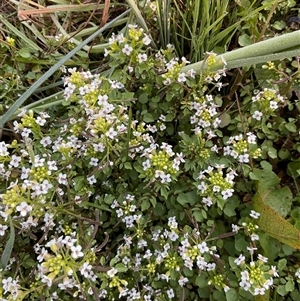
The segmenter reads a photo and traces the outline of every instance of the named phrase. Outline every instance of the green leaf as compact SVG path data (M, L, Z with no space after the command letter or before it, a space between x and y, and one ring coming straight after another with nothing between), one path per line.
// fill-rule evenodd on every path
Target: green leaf
M76 192L77 190L77 192L83 187L85 178L84 176L77 176L79 177L75 177L73 180L75 183L74 188Z
M130 162L125 162L124 164L124 168L128 170L132 170L132 166Z
M195 208L199 210L192 211L194 212L192 214L194 218L195 216L196 221L199 222L203 222L204 219L201 213L198 208Z
M117 263L115 267L118 271L119 272L126 272L128 268L122 263L118 263L118 265Z
M297 128L295 124L293 123L288 123L286 124L285 125L285 126L289 131L294 133L297 132Z
M278 263L277 268L278 266L279 271L281 271L286 267L287 261L285 258L283 258L279 260Z
M285 218L290 211L291 210L292 200L293 196L291 190L287 186L280 189L272 190L271 189L267 195L266 195L264 199L264 203L277 212L281 217Z
M226 297L226 300L229 301L235 301L239 300L239 297L235 289L228 289L230 290L225 293Z
M294 177L292 178L297 178L300 174L300 161L298 160L293 162L288 163L287 170L288 175Z
M203 287L202 288L207 286L207 281L206 277L202 274L203 275L198 276L195 281L195 285L199 287Z
M270 158L275 159L277 158L277 150L275 148L271 147L267 150L269 151L267 152Z
M286 25L287 24L283 21L275 21L272 25L272 27L276 29L276 30L280 30L280 31L284 29Z
M169 192L168 192L166 187L161 187L160 190L161 195L167 200L168 198Z
M9 239L6 244L1 257L1 267L4 268L6 267L8 263L13 249L15 238L15 232L13 223L11 218L9 215L10 229L10 234Z
M197 201L197 197L198 199L197 193L194 191L186 193L180 193L177 198L177 202L181 204L182 205L187 205L185 204L194 205Z
M285 285L279 285L277 288L277 293L282 296L285 296L288 292L286 290Z
M143 93L138 97L138 101L143 104L147 103L148 101L148 97L147 93Z
M222 128L228 126L226 125L230 124L231 118L229 114L228 113L224 113L219 117L221 121L221 122L219 126Z
M292 292L293 291L295 287L294 286L294 281L289 280L286 284L285 287L286 291L288 292Z
M272 166L269 162L265 161L261 161L260 163L261 167L265 170L272 171Z
M278 157L283 160L285 160L289 158L290 156L290 151L286 149L280 149L278 153Z
M247 34L243 34L239 36L238 42L240 46L247 46L253 44L253 42L250 37Z
M166 211L166 210L165 206L160 203L156 203L156 205L154 209L153 208L154 215L159 217L160 215L160 217L165 215Z
M154 120L154 119L152 115L153 114L147 113L143 116L143 119L146 123L151 122L155 121Z
M259 182L258 186L258 190L253 199L253 206L254 210L260 213L260 217L257 222L260 229L281 242L290 246L295 249L300 249L300 231L282 217L274 210L267 205L265 201L270 193L270 190L263 189Z
M277 257L278 257L281 246L281 243L277 240L266 233L261 233L259 236L259 241L261 246L264 251L264 255L265 253L267 255L269 260L272 261ZM287 245L282 245L285 246Z
M30 49L26 47L22 47L24 48L21 48L18 52L19 55L24 58L30 58L31 56Z
M143 211L147 210L150 206L150 202L147 200L143 200L142 204L141 205L141 210Z

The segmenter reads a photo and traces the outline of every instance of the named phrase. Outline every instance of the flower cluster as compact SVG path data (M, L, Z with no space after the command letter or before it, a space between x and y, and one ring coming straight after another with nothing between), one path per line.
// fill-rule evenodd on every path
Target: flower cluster
M253 101L251 110L252 114L252 118L253 118L258 121L260 121L264 116L266 117L273 114L273 112L286 102L285 101L284 97L279 94L276 90L266 88L262 91L258 91L256 95L252 97L252 101Z
M237 162L244 163L249 163L251 157L255 159L260 157L261 155L261 149L257 147L256 141L256 137L253 133L249 132L248 131L246 139L245 139L242 134L237 135L229 138L227 144L229 145L224 147L224 156L228 155L239 161Z
M207 94L199 97L196 93L193 97L193 101L190 102L190 109L193 113L190 118L190 123L194 126L194 130L196 134L204 130L207 133L212 130L213 132L220 124L221 120L216 116L218 115L217 108L218 107L214 101L212 95Z
M143 167L144 175L152 181L157 181L162 184L166 183L170 183L172 180L176 180L176 176L179 172L180 168L179 168L181 163L185 162L184 158L182 153L175 153L172 148L172 146L168 144L163 142L161 146L155 144L151 144L149 148L144 149L143 153L141 156L147 159L142 163Z
M224 207L224 201L231 197L234 191L233 187L234 185L234 179L237 174L234 170L231 170L224 175L223 170L226 167L223 165L218 165L215 167L210 166L205 170L200 172L198 176L198 180L200 181L200 184L197 184L198 193L203 197L202 202L205 206L209 207L216 202L217 202L219 206Z
M254 296L259 295L264 295L266 291L272 287L273 283L273 277L279 277L275 266L271 266L271 268L266 264L269 259L258 253L258 259L255 261L251 261L250 264L246 264L245 260L245 256L241 255L234 261L236 265L240 266L242 270L240 273L241 280L239 286L245 290L251 292ZM250 251L254 249L250 248Z

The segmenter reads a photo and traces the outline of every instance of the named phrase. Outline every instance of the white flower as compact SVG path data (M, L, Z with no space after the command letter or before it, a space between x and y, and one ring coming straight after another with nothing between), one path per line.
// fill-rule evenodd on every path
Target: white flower
M142 40L145 45L149 45L151 42L151 40L148 35L144 34L144 38Z
M197 186L198 190L202 190L201 191L203 194L207 189L207 184L206 186L205 182L201 182L200 185Z
M264 295L265 293L265 288L255 288L254 293L254 295Z
M196 72L194 69L191 69L187 71L186 74L188 77L195 78Z
M241 277L242 281L249 280L249 275L248 271L244 271L242 272L241 273Z
M276 110L278 107L278 105L276 101L270 101L270 108L274 110Z
M95 175L93 175L87 178L87 179L90 185L92 185L97 182L96 177L95 179Z
M251 133L247 133L247 142L251 144L255 144L256 142L256 137L253 133L249 132Z
M169 299L171 299L175 296L174 293L173 289L169 289L168 291L167 289L167 294Z
M239 283L240 287L241 287L246 291L248 291L251 286L250 282L243 280Z
M260 121L263 115L263 113L258 111L255 111L252 116L252 118L256 119L256 120Z
M4 236L5 234L5 230L9 229L7 228L9 227L5 225L1 225L0 223L0 236Z
M242 163L248 163L249 161L249 154L242 154L244 155L239 155L239 162Z
M67 175L65 174L60 173L58 176L58 183L60 184L67 185L68 183L67 179Z
M258 259L264 262L265 264L268 260L268 258L263 256L260 254L258 254Z
M106 95L102 95L98 96L98 104L101 105L107 105L108 104L107 99L108 101L108 96Z
M20 162L21 162L21 157L14 155L13 154L11 158L10 165L13 167L18 167Z
M112 127L106 132L106 136L110 138L110 139L114 139L114 137L116 137L118 133L117 134L117 130L116 132Z
M91 166L97 166L98 164L99 159L97 158L92 157L89 163Z
M144 53L144 54L139 53L138 55L138 59L139 63L146 62L148 57L147 58L147 54Z
M21 178L23 180L28 178L30 172L30 168L25 168L23 165L22 169Z
M80 258L78 257L83 257L84 255L84 254L82 251L81 253L82 247L79 245L75 246L72 246L71 249L72 253L71 256L75 259Z
M234 260L234 264L235 262L238 266L244 263L245 261L245 256L244 256L241 254L238 258Z
M251 236L250 236L252 241L254 241L259 240L259 236L256 234L251 234Z
M23 201L21 204L16 207L17 211L19 211L21 216L25 217L28 213L32 211L32 206L28 205L27 203Z
M222 195L224 200L226 200L233 195L234 190L232 189L228 189L226 190L221 192Z
M161 179L161 183L167 183L165 182L170 183L172 181L171 176L170 174L164 174L160 176Z
M202 200L202 201L205 205L209 207L213 204L212 199L211 197L204 197Z
M133 48L127 44L125 44L122 50L123 53L127 55L130 55L133 50Z
M118 271L117 270L116 268L114 268L110 269L108 272L107 270L107 275L111 278L115 276L113 275L116 275Z
M48 164L48 168L50 171L54 170L58 170L56 161L48 161L47 164Z
M188 282L188 278L181 276L180 275L180 279L178 281L179 284L182 288L185 284L186 283Z
M178 77L177 81L178 79L178 82L185 82L186 81L186 77L185 73L179 73Z
M234 232L238 232L240 228L238 225L236 225L232 224L232 231Z
M202 243L197 245L198 248L201 253L203 254L209 251L209 247L208 249L206 242L202 242Z
M250 215L249 213L250 217L251 217L255 219L258 219L260 215L261 214L253 210L252 209Z
M279 277L279 275L277 271L276 266L271 266L270 274L274 276L275 277ZM300 270L299 268L295 275L296 276L299 278L300 278ZM297 274L298 271L298 276Z
M92 268L92 266L85 262L80 268L81 269L79 269L81 273L84 277L88 278L91 272Z

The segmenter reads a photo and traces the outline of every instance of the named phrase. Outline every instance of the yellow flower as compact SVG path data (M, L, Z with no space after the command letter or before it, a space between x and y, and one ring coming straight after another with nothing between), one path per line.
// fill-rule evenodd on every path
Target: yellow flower
M15 40L14 39L10 37L6 37L6 40L9 45L13 47L15 46Z

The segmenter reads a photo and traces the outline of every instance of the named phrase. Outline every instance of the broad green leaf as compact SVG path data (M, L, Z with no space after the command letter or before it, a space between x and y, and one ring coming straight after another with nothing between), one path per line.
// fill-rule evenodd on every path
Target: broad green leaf
M117 263L115 267L118 271L119 272L126 272L128 268L122 263L118 263L118 265Z
M30 58L31 55L30 50L29 48L25 47L21 48L18 52L18 54L24 58Z
M228 113L224 113L219 117L221 121L220 126L221 128L225 127L230 123L231 119L230 115Z
M10 234L9 239L6 244L1 257L1 264L2 268L4 268L6 267L8 263L13 249L15 238L15 232L13 223L11 217L9 217L10 227Z
M260 213L260 217L257 222L258 226L265 232L279 241L290 246L295 249L300 249L300 231L293 225L288 222L283 218L274 210L265 203L265 199L268 198L269 193L270 195L270 190L264 190L258 189L258 191L255 195L253 200L253 204L254 210Z
M250 37L246 34L242 34L239 38L238 41L240 46L247 46L253 44L253 42Z
M277 150L275 148L271 147L270 147L268 151L268 155L273 159L276 159L277 157Z
M269 192L264 199L264 203L277 212L281 217L285 218L290 211L291 210L292 202L293 195L288 186L282 188L281 189L271 190Z
M147 113L143 116L143 120L148 123L151 122L155 121L154 120L153 115L151 113Z

